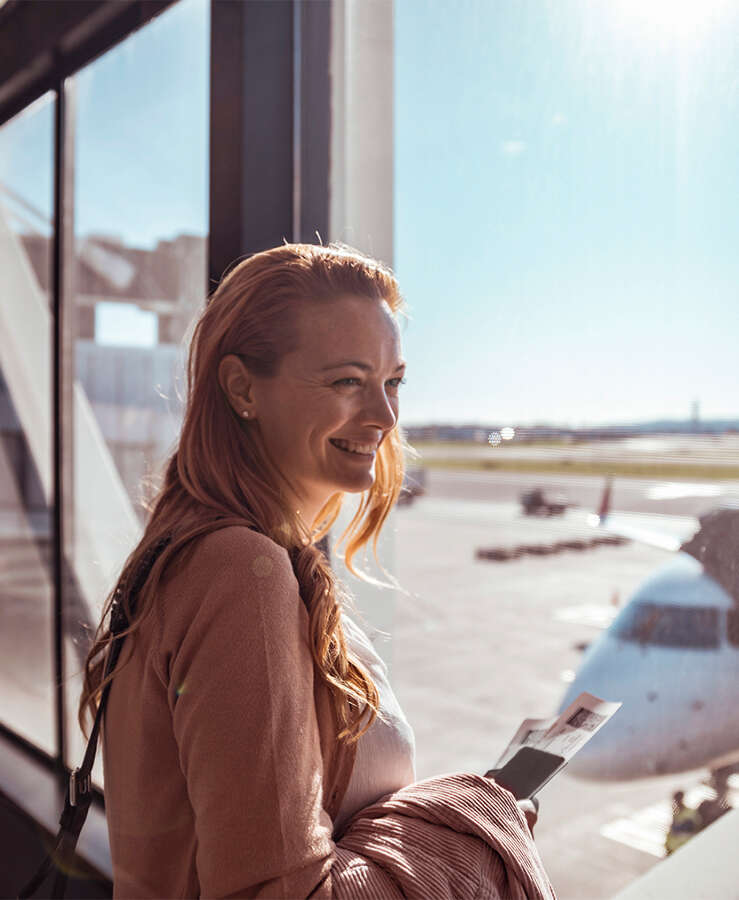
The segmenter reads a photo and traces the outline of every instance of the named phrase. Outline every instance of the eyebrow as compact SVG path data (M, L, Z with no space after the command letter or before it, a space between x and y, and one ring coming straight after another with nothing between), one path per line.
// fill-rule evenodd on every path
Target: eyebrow
M319 371L327 371L333 369L349 366L353 366L366 371L372 371L373 367L366 363L358 361L341 361L343 362L334 363L324 367ZM401 362L394 371L398 371L406 368L406 362Z

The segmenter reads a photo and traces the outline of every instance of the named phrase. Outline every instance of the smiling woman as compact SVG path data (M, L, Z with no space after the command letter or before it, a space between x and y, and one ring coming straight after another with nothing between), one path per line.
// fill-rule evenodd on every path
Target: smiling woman
M345 563L353 573L352 555L378 535L402 488L404 445L398 431L399 391L404 369L397 317L404 307L395 276L382 264L342 245L286 244L242 260L222 281L195 323L188 365L188 395L182 431L140 543L132 553L109 600L116 634L129 635L119 665L104 678L103 653L113 639L104 616L88 659L79 718L98 708L102 687L112 679L102 734L108 823L116 896L124 897L356 897L417 895L434 883L436 897L552 897L530 831L512 795L481 775L464 773L415 784L415 738L387 679L388 671L361 629L344 612L345 592L316 541L332 526L347 492L363 496L349 527Z
M297 305L292 325L294 349L284 355L276 372L261 376L256 366L250 370L243 356L227 354L219 365L220 382L233 409L247 419L270 459L278 465L285 480L286 495L308 523L312 523L331 495L338 491L357 492L371 488L374 482L373 462L379 449L398 423L400 378L392 375L404 367L400 359L400 334L393 310L383 298L346 294L316 301L308 299ZM338 347L353 361L322 364L336 357ZM364 377L336 377L342 370L361 369Z
M340 512L344 492L364 492L363 501L347 531L346 565L353 573L352 557L382 526L400 491L403 474L403 443L397 428L399 397L395 375L400 364L400 337L395 315L404 309L397 282L387 267L343 245L320 246L293 243L259 253L236 265L224 278L195 321L188 365L188 399L179 445L168 462L163 488L154 500L145 533L122 571L123 583L149 546L167 533L175 537L156 568L151 587L138 603L141 618L152 602L159 574L192 540L223 527L223 519L233 519L266 536L293 555L295 571L311 615L315 659L333 691L345 735L357 739L360 715L347 717L342 700L360 699L376 709L376 695L369 679L347 659L336 609L334 576L315 543L328 531ZM89 703L93 713L101 668L90 663L110 638L102 627L88 658L87 683L80 705L80 724ZM358 360L365 376L356 387L330 373L336 358Z

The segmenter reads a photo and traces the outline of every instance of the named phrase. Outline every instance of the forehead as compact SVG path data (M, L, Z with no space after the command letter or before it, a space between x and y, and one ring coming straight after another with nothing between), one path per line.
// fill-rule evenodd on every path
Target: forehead
M398 324L386 301L369 298L349 296L337 299L308 303L300 309L297 321L299 341L295 356L304 360L309 359L317 365L325 364L339 358L361 359L381 365L395 363L401 354L400 333Z

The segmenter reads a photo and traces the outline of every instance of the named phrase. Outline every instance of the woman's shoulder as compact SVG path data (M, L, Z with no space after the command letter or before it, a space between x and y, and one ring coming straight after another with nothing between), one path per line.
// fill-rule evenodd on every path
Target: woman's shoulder
M165 582L160 602L160 611L163 616L189 620L194 608L210 607L212 611L235 601L252 605L269 599L269 605L278 609L283 603L292 603L299 598L298 585L287 550L267 536L244 525L228 525L194 539L183 557L173 565L172 571Z
M219 581L237 577L240 583L247 583L256 579L260 583L266 576L291 582L294 576L292 563L287 549L263 533L255 530L247 525L230 524L198 536L185 545L174 560L166 579L176 581L180 590L185 585L190 584L199 590L214 580Z
M245 552L253 551L268 552L284 555L289 561L287 550L267 535L247 525L232 524L217 528L193 540L193 546L199 555L220 556L231 554L240 555Z

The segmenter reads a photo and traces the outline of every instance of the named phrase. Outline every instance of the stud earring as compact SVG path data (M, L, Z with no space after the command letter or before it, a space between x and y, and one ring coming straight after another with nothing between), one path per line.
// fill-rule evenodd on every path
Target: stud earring
M247 410L243 410L241 414L243 416L241 417L247 418L249 415L249 411Z

